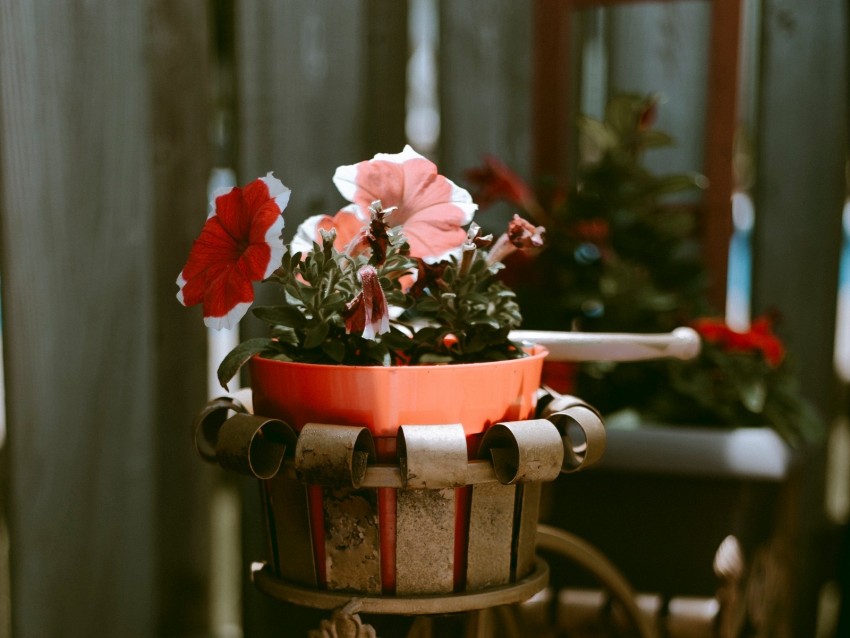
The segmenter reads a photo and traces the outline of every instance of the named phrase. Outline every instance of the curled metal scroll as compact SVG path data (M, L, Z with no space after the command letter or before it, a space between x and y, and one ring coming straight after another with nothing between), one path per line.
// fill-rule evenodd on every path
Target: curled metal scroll
M277 474L286 455L294 450L297 438L291 427L282 421L243 413L239 413L226 420L220 429L216 448L216 461L226 469L260 479L269 479Z
M564 458L561 471L565 473L575 472L591 466L601 458L605 451L607 437L602 417L596 409L576 397L569 395L556 395L545 407L541 414L557 428L563 440ZM574 441L570 433L571 426L580 428L583 440Z
M195 446L200 456L206 461L213 463L217 462L216 448L222 426L232 413L244 413L249 412L242 402L237 399L229 397L219 397L208 402L197 416L193 424Z
M296 474L301 482L330 486L348 484L356 488L360 486L366 473L368 461L375 459L375 447L373 439L368 429L364 427L321 424L310 423L303 427L298 437L294 462Z
M479 452L479 458L491 458L496 476L501 483L510 484L518 482L547 481L554 480L559 474L563 465L564 449L559 432L549 420L541 419L499 423L490 427L484 435Z
M402 425L399 429L397 442L403 485L407 488L422 488L437 489L457 487L465 485L467 481L467 445L463 427L457 423L445 425Z

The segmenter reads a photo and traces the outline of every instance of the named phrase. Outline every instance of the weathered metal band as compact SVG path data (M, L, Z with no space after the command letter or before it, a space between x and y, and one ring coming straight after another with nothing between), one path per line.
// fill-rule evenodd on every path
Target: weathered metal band
M277 474L287 453L291 454L295 447L297 438L295 432L283 421L241 413L238 413L225 421L220 428L215 449L216 460L223 468L260 479L269 479Z
M403 486L408 489L438 489L463 486L467 484L467 446L464 428L459 424L447 425L401 425L398 434L398 450Z
M504 484L519 482L553 480L552 469L557 460L560 472L574 472L592 465L601 457L605 449L606 436L602 418L596 410L576 397L564 395L554 398L542 411L543 419L498 423L488 429L480 445L479 461L468 462L465 436L461 425L403 425L399 429L400 466L370 464L375 458L375 441L366 427L308 423L298 435L283 421L250 415L240 399L224 397L210 401L199 414L194 423L196 449L203 459L240 473L262 479L270 478L282 470L306 483L374 488L439 489L499 481ZM571 424L579 427L585 438L575 444L568 434ZM285 457L293 457L292 463L284 462Z
M535 481L552 481L559 475L563 464L564 450L559 432L548 420L542 419L499 423L490 427L483 437L479 452L479 458L491 458L496 476L501 483L506 484Z
M294 464L296 475L301 482L327 486L338 486L349 485L356 488L360 486L366 473L368 461L375 459L375 448L373 438L366 427L319 424L311 423L305 425L298 436L295 452Z
M259 590L274 598L295 604L320 609L333 609L344 606L353 599L358 600L360 613L371 613L401 615L456 613L521 602L545 588L549 579L549 569L544 561L536 558L531 573L514 583L492 587L479 591L441 595L374 596L343 592L324 591L297 585L275 577L269 566L263 563L254 563L251 568L252 580Z
M243 413L247 411L241 402L231 397L219 397L208 402L195 419L193 423L193 429L195 446L200 456L206 461L213 463L217 463L216 448L220 429L231 413Z
M565 473L572 473L586 468L594 464L603 456L606 446L607 437L603 420L598 411L588 404L572 396L564 395L553 400L544 411L545 416L558 429L563 441L564 459L561 471ZM582 432L582 440L575 443L570 435L570 425L576 425Z
M401 489L405 487L402 477L402 472L399 466L393 465L370 464L366 470L360 488L388 488ZM493 468L492 462L488 460L474 460L467 463L467 485L473 485L487 483L499 483ZM296 478L294 461L290 459L285 459L281 471L285 475Z
M493 482L474 485L471 490L471 500L469 512L469 528L467 554L466 586L469 591L479 590L510 581L514 535L514 513L516 502L517 485L504 485L494 480Z

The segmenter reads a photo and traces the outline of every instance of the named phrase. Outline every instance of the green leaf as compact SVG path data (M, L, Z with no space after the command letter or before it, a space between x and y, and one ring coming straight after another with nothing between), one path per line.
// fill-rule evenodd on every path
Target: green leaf
M674 143L674 139L669 134L653 129L640 133L639 138L639 142L642 146L649 147L663 147L672 145Z
M581 138L584 154L589 157L596 157L616 146L618 140L616 134L602 122L587 116L579 116L578 121L578 127Z
M305 334L304 348L309 349L314 348L322 343L329 333L330 326L327 322L321 321L323 322L317 322L306 329Z
M767 396L767 389L764 380L752 380L742 385L739 391L741 400L744 405L749 411L757 414L763 412Z
M367 358L382 365L388 365L389 363L387 348L382 342L375 341L367 339L362 339L360 345L362 351Z
M238 372L245 363L253 356L269 348L273 342L270 338L260 337L246 340L234 348L224 359L221 363L218 369L218 379L224 389L227 390L227 384Z
M442 364L451 363L454 359L450 356L444 355L440 355L433 353L424 353L419 359L419 363L426 364Z
M325 297L322 303L323 308L328 308L335 305L340 305L344 303L346 298L342 293L338 292L334 292Z
M300 343L298 336L295 330L287 326L278 325L272 328L271 333L272 337L280 343L298 347Z
M342 340L334 339L325 339L320 346L322 350L329 358L338 363L342 362L345 356L345 345Z
M304 326L306 319L300 310L291 306L264 306L254 308L252 312L258 318L273 325L282 325L297 329Z
M669 175L656 179L648 194L652 196L657 197L662 195L682 192L690 190L704 189L707 184L706 178L700 174L694 173L688 173L686 174L677 174Z
M433 313L440 309L441 305L438 300L432 297L421 297L414 307L416 311L424 313Z
M395 350L405 350L411 346L412 342L411 338L395 328L388 333L381 335L381 343L390 349Z

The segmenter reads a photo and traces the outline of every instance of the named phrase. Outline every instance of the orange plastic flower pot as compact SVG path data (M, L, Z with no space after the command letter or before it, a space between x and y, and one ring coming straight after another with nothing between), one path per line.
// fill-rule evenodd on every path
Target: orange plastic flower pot
M282 419L299 432L306 422L366 426L377 439L386 438L394 441L399 425L444 424L461 423L468 437L481 433L491 424L502 421L525 419L531 415L536 405L536 392L540 385L542 362L548 351L535 346L527 357L504 361L453 365L391 366L392 367L324 365L279 361L256 357L249 361L255 413Z
M548 352L542 347L534 346L527 357L505 361L467 364L380 367L324 365L279 361L256 357L249 361L254 410L258 414L283 420L299 432L306 423L316 423L366 426L375 438L379 462L395 462L396 434L400 425L462 424L466 433L470 457L474 456L480 436L492 423L530 419L536 406L536 393L540 385L543 361ZM395 574L395 520L396 494L394 489L380 487L378 494L382 579L384 592L394 592ZM324 547L321 487L317 486L310 494L313 543L320 574L324 560L320 548ZM465 513L458 512L456 543L459 556L466 541ZM455 582L462 581L464 575L458 571ZM458 494L460 503L465 502L465 494Z

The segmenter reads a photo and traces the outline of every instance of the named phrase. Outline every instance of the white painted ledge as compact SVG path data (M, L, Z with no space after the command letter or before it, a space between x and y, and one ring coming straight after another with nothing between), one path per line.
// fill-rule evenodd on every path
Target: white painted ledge
M607 449L598 465L598 469L625 470L637 472L750 480L781 481L788 475L793 459L793 452L775 432L768 428L743 428L728 430L704 428L643 425L636 429L608 428Z

